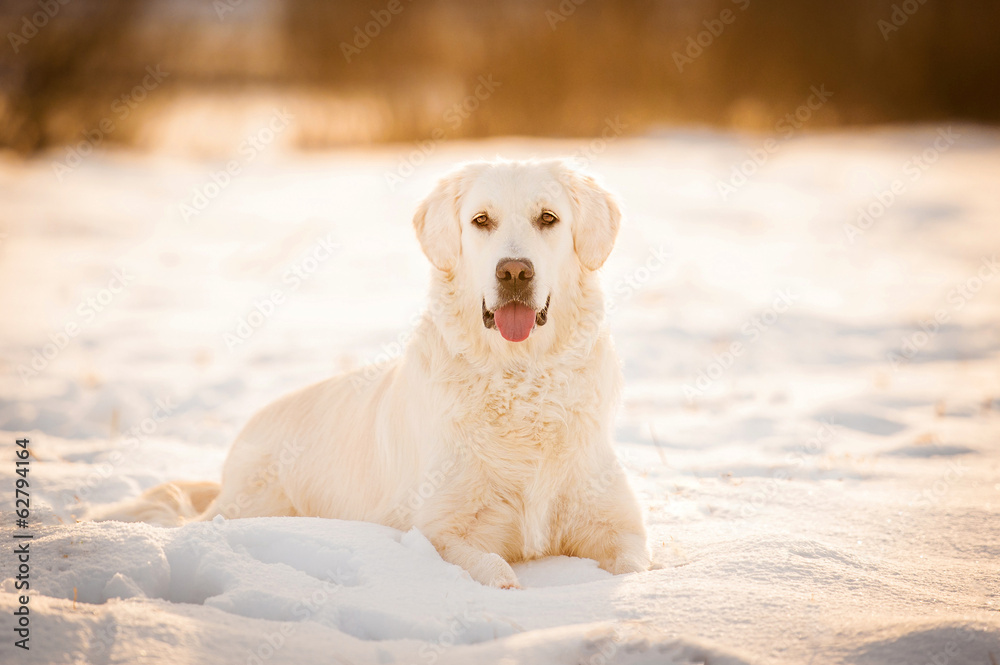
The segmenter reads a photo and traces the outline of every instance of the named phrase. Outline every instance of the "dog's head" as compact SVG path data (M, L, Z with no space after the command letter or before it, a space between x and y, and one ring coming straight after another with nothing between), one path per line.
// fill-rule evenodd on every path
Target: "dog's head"
M482 162L466 164L444 178L419 207L413 222L421 245L429 260L453 286L464 316L475 316L481 332L512 343L524 342L561 310L558 299L574 297L580 278L599 268L610 254L622 217L611 195L589 177L575 171L560 160L521 162Z

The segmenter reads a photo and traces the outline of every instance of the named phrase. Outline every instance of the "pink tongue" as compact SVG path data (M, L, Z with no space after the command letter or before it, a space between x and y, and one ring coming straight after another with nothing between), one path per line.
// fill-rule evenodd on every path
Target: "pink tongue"
M512 303L498 309L494 313L495 322L502 336L508 341L519 342L527 339L535 322L535 311L527 306L517 303Z

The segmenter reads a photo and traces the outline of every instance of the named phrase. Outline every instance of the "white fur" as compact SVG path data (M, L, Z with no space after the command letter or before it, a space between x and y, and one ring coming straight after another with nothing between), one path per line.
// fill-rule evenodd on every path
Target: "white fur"
M646 570L650 562L641 512L612 448L613 417L620 393L621 372L604 319L603 297L595 272L610 253L620 223L620 211L606 191L558 161L469 163L444 179L418 209L414 222L421 245L434 266L429 307L402 357L380 369L375 377L361 371L324 381L278 400L255 415L237 438L226 461L219 495L199 518L298 515L370 521L406 530L417 525L445 559L464 568L480 583L507 588L519 586L509 563L558 553L591 558L614 574ZM535 267L536 310L550 300L548 321L522 342L510 342L482 323L483 300L490 309L497 301L495 266L502 257L528 257ZM160 487L147 494L132 517L155 516L149 504L177 494ZM471 225L471 218L485 210L498 224L490 233ZM532 222L544 207L561 220L548 229ZM113 518L129 517L130 510L117 510Z

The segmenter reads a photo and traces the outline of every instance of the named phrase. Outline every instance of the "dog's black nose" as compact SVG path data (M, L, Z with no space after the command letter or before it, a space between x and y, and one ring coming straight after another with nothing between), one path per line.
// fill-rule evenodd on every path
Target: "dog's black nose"
M513 287L522 287L532 280L534 273L532 264L530 260L524 258L518 259L508 259L499 260L496 270L496 276L498 280L506 286Z

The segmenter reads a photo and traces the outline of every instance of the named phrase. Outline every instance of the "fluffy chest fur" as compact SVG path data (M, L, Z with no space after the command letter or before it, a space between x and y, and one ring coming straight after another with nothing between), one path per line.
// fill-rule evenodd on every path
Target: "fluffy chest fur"
M452 471L446 495L462 499L454 511L455 528L463 531L463 536L489 551L499 551L509 560L519 560L559 553L564 535L561 523L572 499L570 489L586 485L590 477L599 473L611 450L608 438L617 395L617 365L607 340L593 348L599 362L577 363L565 361L501 370L485 375L460 368L442 374L448 378L439 388L438 404L450 404L440 423Z

